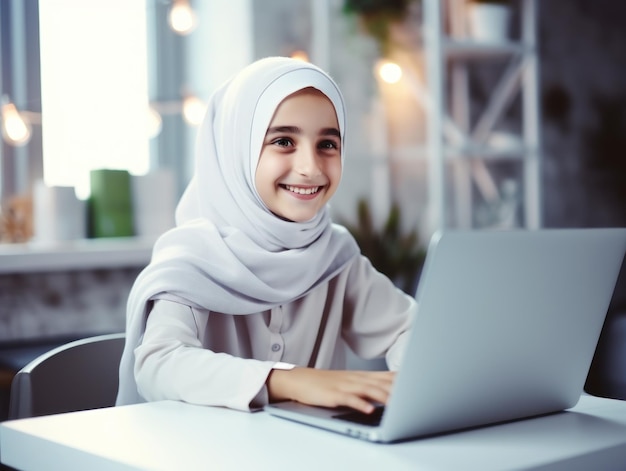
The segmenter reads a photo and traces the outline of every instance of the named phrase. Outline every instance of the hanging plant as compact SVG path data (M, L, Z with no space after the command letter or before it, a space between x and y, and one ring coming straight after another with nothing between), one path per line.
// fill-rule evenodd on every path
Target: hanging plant
M403 21L408 15L410 5L419 0L344 0L343 13L350 15L357 15L363 25L366 32L377 40L384 55L388 51L389 47L390 31L390 25L394 23Z
M484 4L507 5L511 4L510 0L471 0L471 3Z

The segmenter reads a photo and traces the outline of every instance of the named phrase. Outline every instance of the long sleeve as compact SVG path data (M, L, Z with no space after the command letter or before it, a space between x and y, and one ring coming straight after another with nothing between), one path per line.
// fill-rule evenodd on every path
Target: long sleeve
M268 395L265 381L277 362L326 369L342 369L346 368L345 343L361 358L377 358L386 356L388 368L395 370L399 365L415 307L415 301L398 289L384 276L377 272L366 258L358 257L334 278L294 301L263 312L246 315L231 315L194 308L172 301L158 300L148 316L145 332L134 352L134 376L138 392L144 400L173 399L197 404L221 406L242 410L259 407L267 403Z
M248 410L256 396L265 394L265 381L275 362L246 359L223 353L217 353L207 349L202 344L198 327L192 308L171 301L158 301L149 315L145 334L141 343L135 350L135 375L139 393L147 400L174 399L196 404L225 406L233 409Z
M417 307L416 301L398 288L385 276L375 270L367 258L363 257L351 265L347 283L344 303L343 336L348 344L355 353L364 358L386 357L387 365L391 370L397 370L402 359L404 348Z

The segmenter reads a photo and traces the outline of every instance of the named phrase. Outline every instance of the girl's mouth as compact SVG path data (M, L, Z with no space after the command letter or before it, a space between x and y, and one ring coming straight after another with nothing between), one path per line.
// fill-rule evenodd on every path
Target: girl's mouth
M282 184L281 183L280 187L298 195L309 196L313 195L319 192L324 186L310 186L306 187L290 185Z

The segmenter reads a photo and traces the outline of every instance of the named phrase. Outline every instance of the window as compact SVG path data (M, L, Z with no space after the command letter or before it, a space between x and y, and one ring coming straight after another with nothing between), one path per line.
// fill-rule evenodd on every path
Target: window
M55 0L39 2L41 49L41 83L44 178L49 185L74 186L79 197L86 197L89 193L89 170L96 168L128 169L132 174L143 174L149 170L148 97L146 8L145 1L111 0Z

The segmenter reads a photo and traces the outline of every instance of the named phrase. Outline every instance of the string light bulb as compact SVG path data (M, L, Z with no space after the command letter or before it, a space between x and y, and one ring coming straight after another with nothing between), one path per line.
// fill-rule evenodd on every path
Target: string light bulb
M299 60L305 62L309 62L309 57L306 51L301 50L297 50L292 52L290 57L293 59Z
M402 77L402 68L397 64L393 62L389 61L383 61L377 64L377 72L380 78L385 82L391 84L397 83Z
M186 35L192 32L197 27L197 16L187 0L174 0L169 12L168 18L171 29L176 33L182 35Z
M186 123L193 126L197 126L200 125L205 115L207 106L197 96L193 95L189 95L184 98L183 103L183 117Z
M21 115L14 104L8 100L8 97L4 96L2 100L1 117L2 115L2 135L5 141L11 145L16 146L21 146L27 144L30 140L32 133L32 129L29 121L25 116Z

